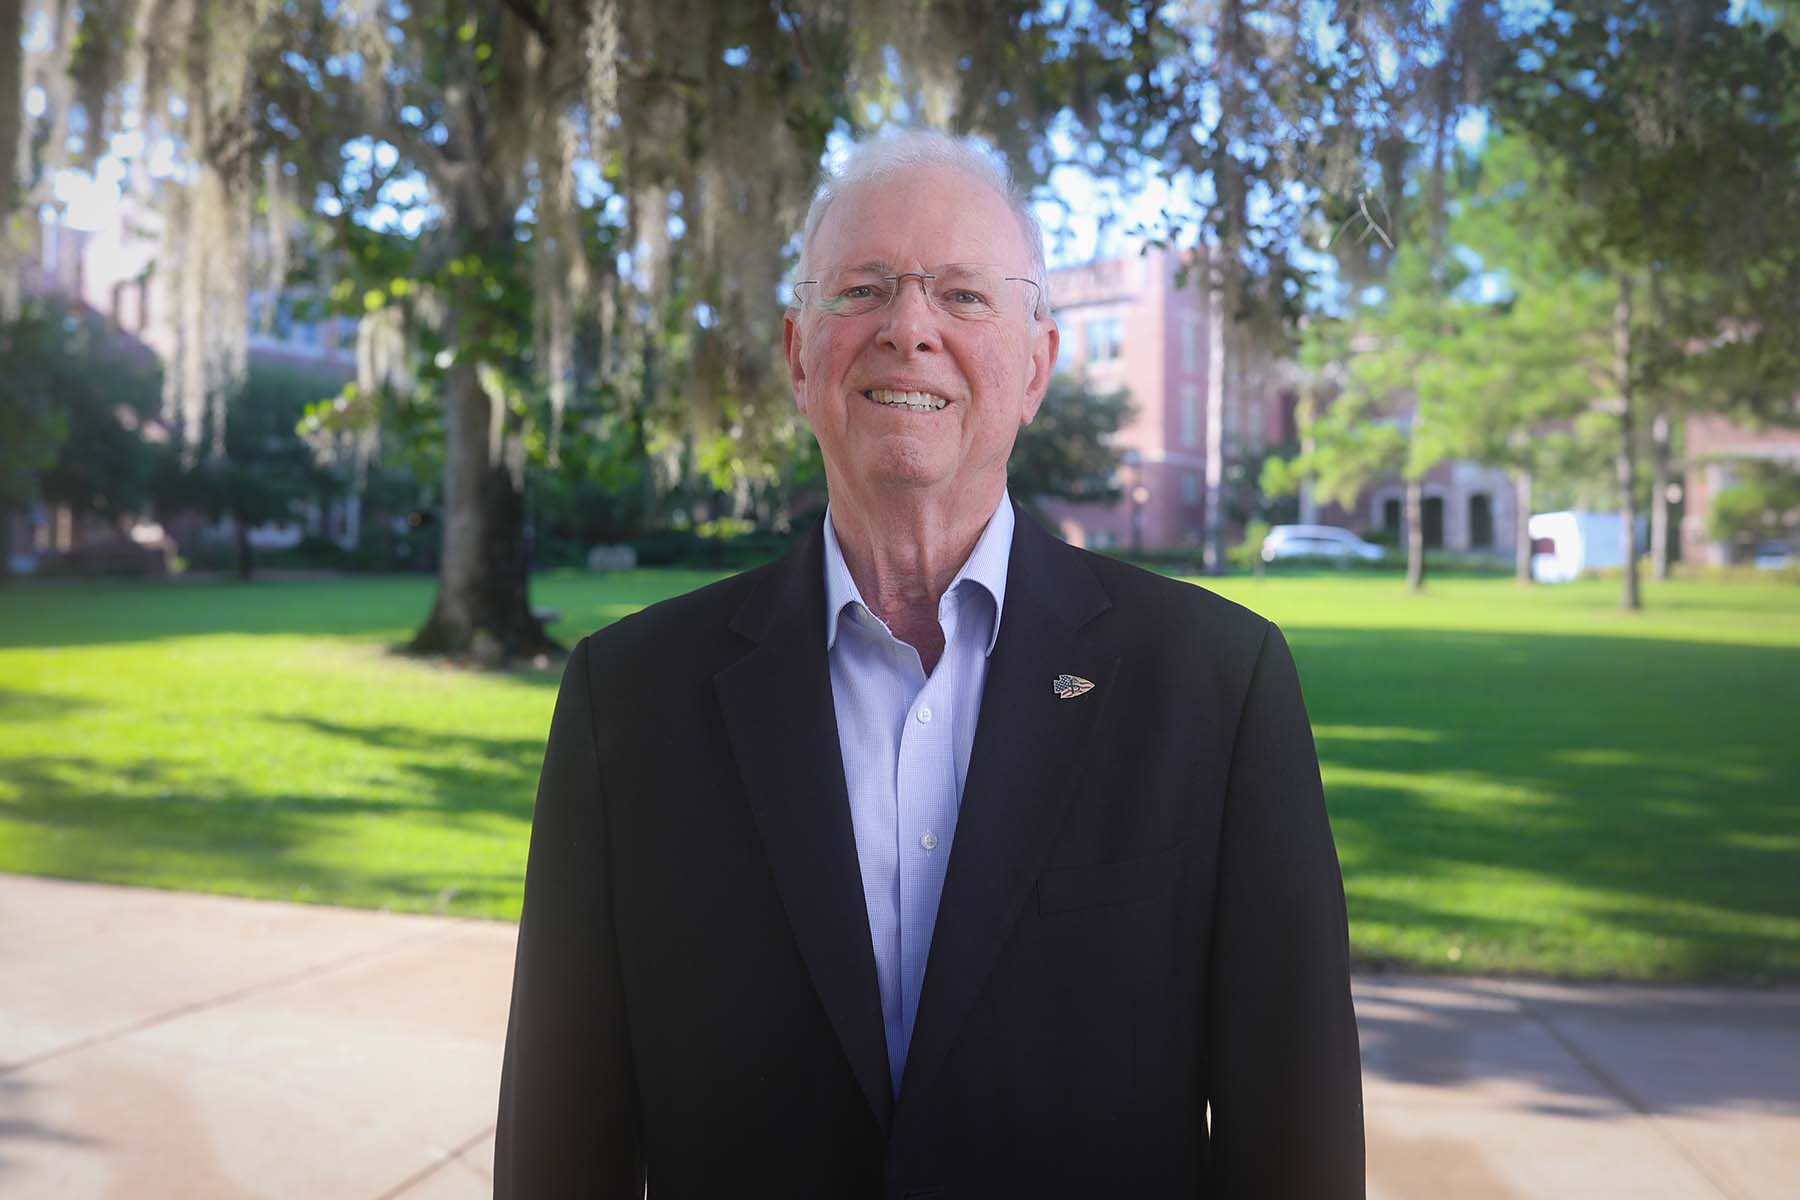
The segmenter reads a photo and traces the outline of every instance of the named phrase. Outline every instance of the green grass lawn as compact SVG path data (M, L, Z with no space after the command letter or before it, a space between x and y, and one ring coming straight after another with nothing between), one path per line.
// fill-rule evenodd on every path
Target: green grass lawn
M1504 580L1446 579L1414 598L1393 577L1331 574L1223 582L1219 588L1286 627L1305 680L1349 895L1354 949L1365 964L1590 977L1800 979L1800 588L1679 582L1649 587L1645 613L1619 613L1612 583L1523 590ZM121 584L0 589L0 870L365 906L513 917L518 907L533 789L558 670L486 675L389 655L429 605L429 580L385 578L286 583ZM646 571L607 577L552 573L536 582L534 601L563 614L554 631L565 643L650 601L706 582L709 573Z

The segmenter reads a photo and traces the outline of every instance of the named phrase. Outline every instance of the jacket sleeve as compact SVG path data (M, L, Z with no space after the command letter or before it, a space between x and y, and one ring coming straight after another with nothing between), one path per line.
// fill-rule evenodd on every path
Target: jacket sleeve
M1341 875L1325 809L1315 747L1291 653L1279 630L1270 624L1265 634L1236 732L1222 823L1208 980L1207 1053L1212 1167L1218 1196L1241 1200L1336 1200L1365 1195L1360 1053L1349 986L1347 922Z
M558 694L536 799L502 1073L496 1141L495 1198L530 1198L574 1195L639 1199L644 1193L643 1158L614 922L607 819L601 792L590 690L588 641L584 638L571 656Z

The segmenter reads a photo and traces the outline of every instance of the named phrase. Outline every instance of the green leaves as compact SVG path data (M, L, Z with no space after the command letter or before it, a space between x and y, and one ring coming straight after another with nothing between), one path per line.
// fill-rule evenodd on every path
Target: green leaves
M1779 462L1750 460L1733 465L1730 470L1736 480L1713 496L1708 529L1710 537L1740 552L1751 547L1758 539L1788 536L1800 544L1800 471Z
M1637 266L1652 261L1684 268L1759 258L1778 231L1795 232L1782 207L1791 207L1800 157L1800 55L1781 36L1765 34L1749 15L1734 21L1728 5L1717 0L1621 5L1585 0L1569 6L1566 20L1545 22L1516 44L1517 65L1499 80L1497 112L1503 123L1528 135L1560 168L1554 177L1564 198L1576 205L1568 225L1570 250Z
M0 499L23 504L38 494L53 502L67 504L82 514L117 519L146 506L160 451L143 437L143 427L153 422L160 404L160 377L147 356L131 357L127 343L86 311L36 302L0 330Z
M1045 397L1033 422L1021 430L1010 457L1008 474L1010 491L1024 503L1050 498L1103 503L1116 501L1121 494L1115 479L1120 455L1111 443L1112 437L1130 417L1130 405L1125 391L1099 393L1088 390L1081 380L1065 371L1053 375Z
M1350 505L1364 488L1386 475L1417 481L1446 460L1461 459L1541 473L1568 462L1567 433L1598 397L1610 396L1612 281L1570 260L1559 241L1567 214L1544 183L1549 166L1526 140L1495 135L1484 146L1479 160L1458 168L1441 262L1428 239L1403 236L1377 300L1343 321L1316 320L1302 346L1301 358L1316 380L1325 381L1320 414L1307 429L1312 449L1291 464L1265 467L1263 486L1290 492L1310 478L1323 498Z

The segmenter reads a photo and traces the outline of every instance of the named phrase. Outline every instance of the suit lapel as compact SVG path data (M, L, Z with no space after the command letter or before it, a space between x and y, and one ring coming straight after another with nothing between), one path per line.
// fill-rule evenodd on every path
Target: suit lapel
M825 643L822 533L817 527L809 539L769 571L734 617L730 628L758 644L714 679L726 727L762 842L797 943L824 1008L878 1121L886 1129L891 1118L892 1098L877 978L836 726Z
M990 659L971 759L904 1074L902 1096L916 1094L940 1064L983 987L996 957L1043 865L1070 799L1070 784L1088 752L1090 737L1109 699L1118 656L1113 648L1081 634L1081 626L1110 604L1105 593L1078 553L1057 541L1021 512L1018 516L1000 632ZM1054 692L1053 679L1064 672L1093 682L1093 691L1064 700Z

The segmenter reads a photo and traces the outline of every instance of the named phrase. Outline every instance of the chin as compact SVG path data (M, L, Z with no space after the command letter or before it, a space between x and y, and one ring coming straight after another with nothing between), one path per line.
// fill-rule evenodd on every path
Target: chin
M953 465L944 463L933 455L917 453L915 448L890 447L864 461L861 473L863 478L880 486L909 489L933 488L955 475Z

